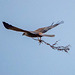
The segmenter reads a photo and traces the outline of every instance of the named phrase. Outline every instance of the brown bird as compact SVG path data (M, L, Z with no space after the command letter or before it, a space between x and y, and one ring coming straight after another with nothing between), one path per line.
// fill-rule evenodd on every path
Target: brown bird
M23 34L21 35L23 35L34 38L36 37L40 38L41 41L41 37L45 36L48 37L54 37L56 35L50 35L44 34L44 33L53 28L57 26L62 23L64 22L62 20L61 22L54 24L53 22L51 25L47 27L40 28L34 31L30 31L21 29L11 25L5 22L3 22L4 27L7 29L13 30L16 31L23 32Z

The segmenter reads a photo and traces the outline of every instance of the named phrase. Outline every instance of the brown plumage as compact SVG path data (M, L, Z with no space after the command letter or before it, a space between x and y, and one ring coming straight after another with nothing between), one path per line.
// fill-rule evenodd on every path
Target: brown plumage
M53 28L57 26L62 23L64 22L62 21L60 22L55 24L51 23L53 24L47 27L40 28L34 31L29 31L18 28L9 24L5 22L3 22L4 27L7 29L13 30L16 31L23 32L23 35L25 35L29 37L33 37L31 38L36 37L40 37L40 38L44 36L49 37L54 37L56 35L50 35L44 34L44 33Z

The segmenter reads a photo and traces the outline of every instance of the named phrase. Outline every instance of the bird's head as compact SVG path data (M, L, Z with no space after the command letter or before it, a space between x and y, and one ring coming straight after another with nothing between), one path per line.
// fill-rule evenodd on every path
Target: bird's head
M22 36L27 34L23 33Z

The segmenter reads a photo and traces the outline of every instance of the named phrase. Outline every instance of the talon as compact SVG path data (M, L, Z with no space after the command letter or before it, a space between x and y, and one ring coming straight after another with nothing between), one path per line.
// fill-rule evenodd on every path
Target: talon
M42 42L42 40L38 40L39 42L39 46Z
M40 44L42 41L43 40L39 40Z

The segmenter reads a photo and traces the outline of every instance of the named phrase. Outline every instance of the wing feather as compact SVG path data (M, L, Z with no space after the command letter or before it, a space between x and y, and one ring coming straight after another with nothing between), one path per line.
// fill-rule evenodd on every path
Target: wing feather
M29 32L29 31L18 28L14 26L7 24L9 23L3 22L4 27L7 29L8 29L21 32Z
M55 24L52 23L52 25L47 27L40 28L34 31L36 32L40 32L44 33L53 28L57 26L58 26L58 25L63 23L63 21L60 22Z

